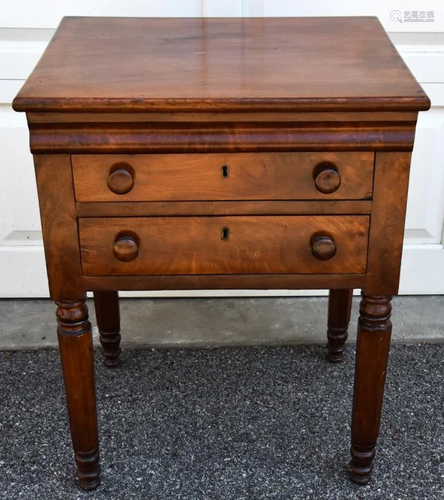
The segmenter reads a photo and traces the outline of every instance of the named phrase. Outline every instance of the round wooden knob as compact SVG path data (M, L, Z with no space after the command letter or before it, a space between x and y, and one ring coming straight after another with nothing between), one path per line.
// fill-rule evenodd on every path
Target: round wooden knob
M109 175L108 180L108 186L110 190L116 194L125 194L131 191L134 185L134 176L132 172L130 165L124 164L115 165Z
M319 235L314 238L312 242L312 253L314 257L320 260L328 260L332 258L336 253L337 249L335 243L331 237L324 235Z
M315 185L317 190L325 194L329 194L334 192L340 187L341 183L341 178L339 173L336 167L333 163L327 162L323 162L315 167L314 172L314 179Z
M136 259L139 253L139 245L135 238L131 236L119 236L114 243L113 250L114 256L119 260L123 262L129 262Z

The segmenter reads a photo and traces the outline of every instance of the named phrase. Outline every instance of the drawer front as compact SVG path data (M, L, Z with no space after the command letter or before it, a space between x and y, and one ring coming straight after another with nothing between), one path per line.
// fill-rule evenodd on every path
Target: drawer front
M100 275L187 275L212 274L348 273L365 273L366 267L369 221L369 216L218 216L214 217L151 217L129 218L79 218L79 227L83 274L91 276Z
M76 199L80 202L136 201L275 200L370 199L372 194L374 152L339 153L256 153L212 154L157 154L135 155L72 155L72 161Z

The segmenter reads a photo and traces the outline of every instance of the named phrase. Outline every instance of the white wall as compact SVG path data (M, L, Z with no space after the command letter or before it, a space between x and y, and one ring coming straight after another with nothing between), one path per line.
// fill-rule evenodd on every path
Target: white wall
M409 198L406 236L401 281L401 293L416 294L444 293L444 250L442 246L444 215L444 4L438 1L420 2L364 1L339 0L335 2L323 0L311 3L291 0L130 0L123 2L119 0L17 0L2 6L0 15L0 297L27 297L48 296L33 169L29 146L25 115L12 112L11 101L42 53L62 15L151 16L186 17L197 16L317 16L340 15L377 15L415 76L431 97L433 109L420 115L413 159ZM391 20L405 17L405 11L434 12L434 22L402 22ZM208 295L214 292L169 292L161 295ZM253 292L262 295L267 292Z

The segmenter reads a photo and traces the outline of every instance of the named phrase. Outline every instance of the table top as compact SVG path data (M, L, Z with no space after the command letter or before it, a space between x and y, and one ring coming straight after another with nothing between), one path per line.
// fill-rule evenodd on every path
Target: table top
M35 69L14 101L14 109L22 111L225 111L259 110L311 111L424 110L430 106L429 100L402 60L376 17L274 18L187 18L183 19L137 18L65 17Z

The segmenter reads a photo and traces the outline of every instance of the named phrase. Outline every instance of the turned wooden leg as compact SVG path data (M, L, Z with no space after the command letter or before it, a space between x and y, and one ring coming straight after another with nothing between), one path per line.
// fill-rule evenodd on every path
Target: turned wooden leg
M94 300L97 322L100 335L100 340L102 347L102 352L104 356L104 363L109 367L114 367L119 365L121 361L120 356L121 351L120 344L121 339L120 328L119 299L118 292L110 291L104 291L100 292L94 292Z
M352 423L352 445L351 450L352 458L350 472L352 481L359 484L365 484L370 480L379 430L380 421L392 326L390 321L392 296L368 296L363 291L360 307L360 316L358 326L353 410Z
M328 342L327 347L328 351L327 355L327 359L332 362L341 362L343 359L343 354L345 350L345 345L348 335L348 327L350 319L353 291L352 289L339 289L337 290L330 290L328 306L328 328L327 332Z
M58 338L65 388L71 433L77 467L77 474L81 487L86 490L91 490L98 486L100 478L97 419L94 373L93 344L92 340L91 325L88 319L88 310L84 299L74 302L57 302Z

